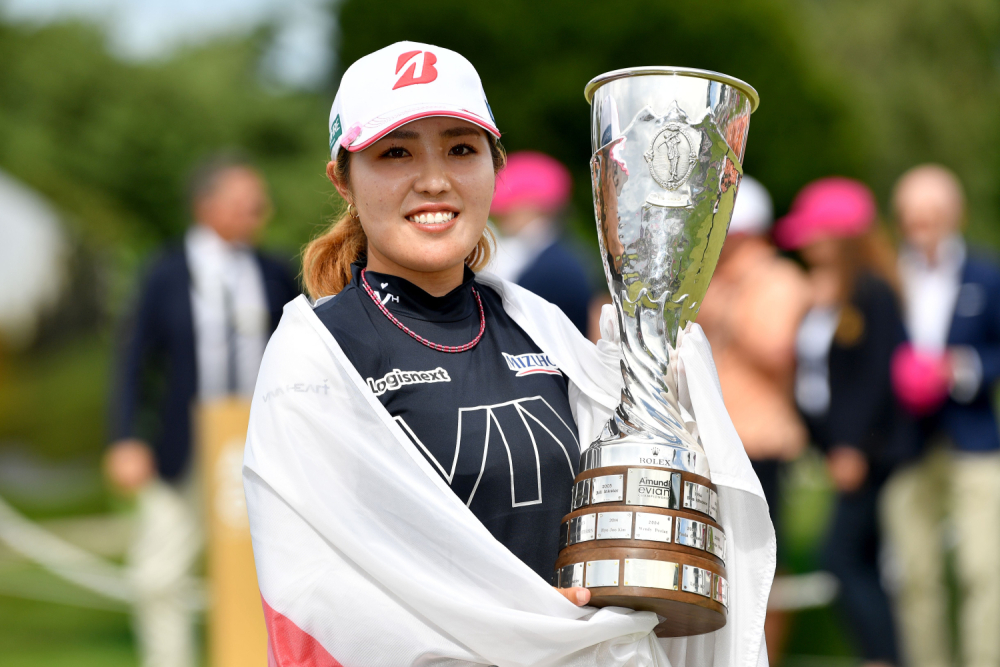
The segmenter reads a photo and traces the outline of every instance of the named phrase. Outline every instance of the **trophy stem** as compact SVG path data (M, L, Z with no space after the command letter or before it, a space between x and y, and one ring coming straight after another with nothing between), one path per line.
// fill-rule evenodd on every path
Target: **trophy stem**
M641 327L643 304L634 304L635 317L624 317L621 298L615 300L621 333L623 387L620 405L593 446L629 439L684 448L703 454L703 448L697 436L685 423L680 406L678 393L679 379L676 350L671 342L667 341L655 347L646 346ZM654 311L654 316L662 322L662 316Z

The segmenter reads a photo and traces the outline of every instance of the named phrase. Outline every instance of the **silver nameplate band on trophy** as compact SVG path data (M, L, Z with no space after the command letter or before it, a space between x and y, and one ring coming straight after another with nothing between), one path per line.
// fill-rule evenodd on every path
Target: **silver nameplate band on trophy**
M590 498L591 480L587 479L579 481L574 486L571 510L575 510L590 504Z
M586 587L590 588L595 587L618 586L619 564L619 560L599 560L586 562L585 574L584 578Z
M681 504L681 475L677 473L672 473L662 470L629 468L627 475L627 486L626 505L640 505L655 506L667 509L678 509ZM710 491L706 487L702 487L706 491Z
M600 540L605 539L630 539L632 536L632 526L633 512L604 512L597 514L597 520L596 539Z
M721 528L687 518L641 512L601 512L581 515L563 522L560 540L560 550L570 546L591 541L613 539L630 539L679 544L711 553L724 562L726 558L726 536ZM670 529L676 524L676 534Z
M644 559L624 559L623 586L682 591L697 594L714 600L728 607L728 583L726 579L705 569L685 564ZM620 561L616 559L571 564L559 569L557 576L557 587L576 587L585 586L589 588L613 586L618 586Z
M668 515L656 514L641 512L636 512L634 532L633 538L639 540L655 541L660 542L667 543L671 542L673 516Z
M718 521L718 497L716 491L695 482L682 482L679 474L655 469L629 468L626 481L621 474L590 478L578 481L573 488L571 511L593 504L624 501L629 505L643 505L660 507L666 509L689 509L703 513Z
M682 566L682 583L681 587L683 591L698 594L708 598L712 597L713 572L686 564Z
M669 590L679 590L681 569L679 565L671 562L640 559L625 559L624 586L636 586Z
M724 606L728 608L729 604L729 585L727 580L723 577L717 575L715 578L715 582L712 594L713 599L719 602Z
M623 499L624 489L623 475L618 474L591 478L591 485L592 493L590 501L591 504L610 502L619 502Z

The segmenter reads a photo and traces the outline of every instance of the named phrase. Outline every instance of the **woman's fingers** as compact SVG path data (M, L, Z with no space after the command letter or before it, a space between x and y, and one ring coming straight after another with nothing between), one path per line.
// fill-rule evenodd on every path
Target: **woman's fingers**
M578 606L584 606L590 601L591 593L587 588L581 587L573 587L569 588L556 588L556 590L572 603Z

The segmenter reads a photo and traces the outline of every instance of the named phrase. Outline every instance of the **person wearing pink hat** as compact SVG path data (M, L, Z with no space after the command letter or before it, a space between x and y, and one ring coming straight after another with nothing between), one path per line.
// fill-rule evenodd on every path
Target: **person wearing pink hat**
M970 667L1000 664L1000 644L996 632L1000 617L1000 440L993 391L1000 376L1000 266L970 250L959 233L966 213L963 189L954 173L940 165L926 164L911 169L898 180L893 197L895 215L904 240L898 261L908 341L895 358L894 375L897 394L919 419L921 453L913 465L899 469L887 483L883 503L885 521L899 566L900 581L898 607L906 658L912 667L943 667L957 663ZM961 595L959 606L959 656L951 657L942 531L950 523L956 534L954 567Z
M491 216L499 232L496 249L490 269L498 276L516 283L560 307L581 332L587 334L588 310L592 292L587 274L580 261L560 238L560 215L569 201L572 183L569 171L560 162L549 156L535 151L521 151L510 155L506 165L497 177L497 186L491 209Z
M774 238L781 247L798 251L808 268L812 305L798 330L795 398L808 426L812 440L826 455L829 472L838 494L824 549L824 565L840 580L840 607L867 665L899 665L892 612L887 596L880 583L877 557L880 538L877 507L880 490L897 460L913 445L911 426L894 398L890 380L890 358L904 336L897 299L891 284L893 274L887 246L873 229L877 214L874 196L866 186L852 179L833 177L812 182L799 192L788 214L777 222Z
M769 239L773 218L771 197L763 185L745 174L741 180L725 245L697 318L711 345L727 409L762 486L778 539L778 571L782 570L783 541L779 511L782 503L781 484L785 464L801 455L809 436L794 403L795 340L798 327L810 304L809 284L803 271L791 260L780 257ZM769 610L764 624L770 663L779 664L787 633L789 616L786 612Z

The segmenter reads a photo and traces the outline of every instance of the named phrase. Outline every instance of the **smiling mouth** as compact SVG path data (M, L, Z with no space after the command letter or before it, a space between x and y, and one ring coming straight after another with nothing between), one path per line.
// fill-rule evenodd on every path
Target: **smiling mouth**
M425 225L438 224L442 224L451 221L457 214L451 211L442 212L424 213L406 216L406 219L413 223Z

